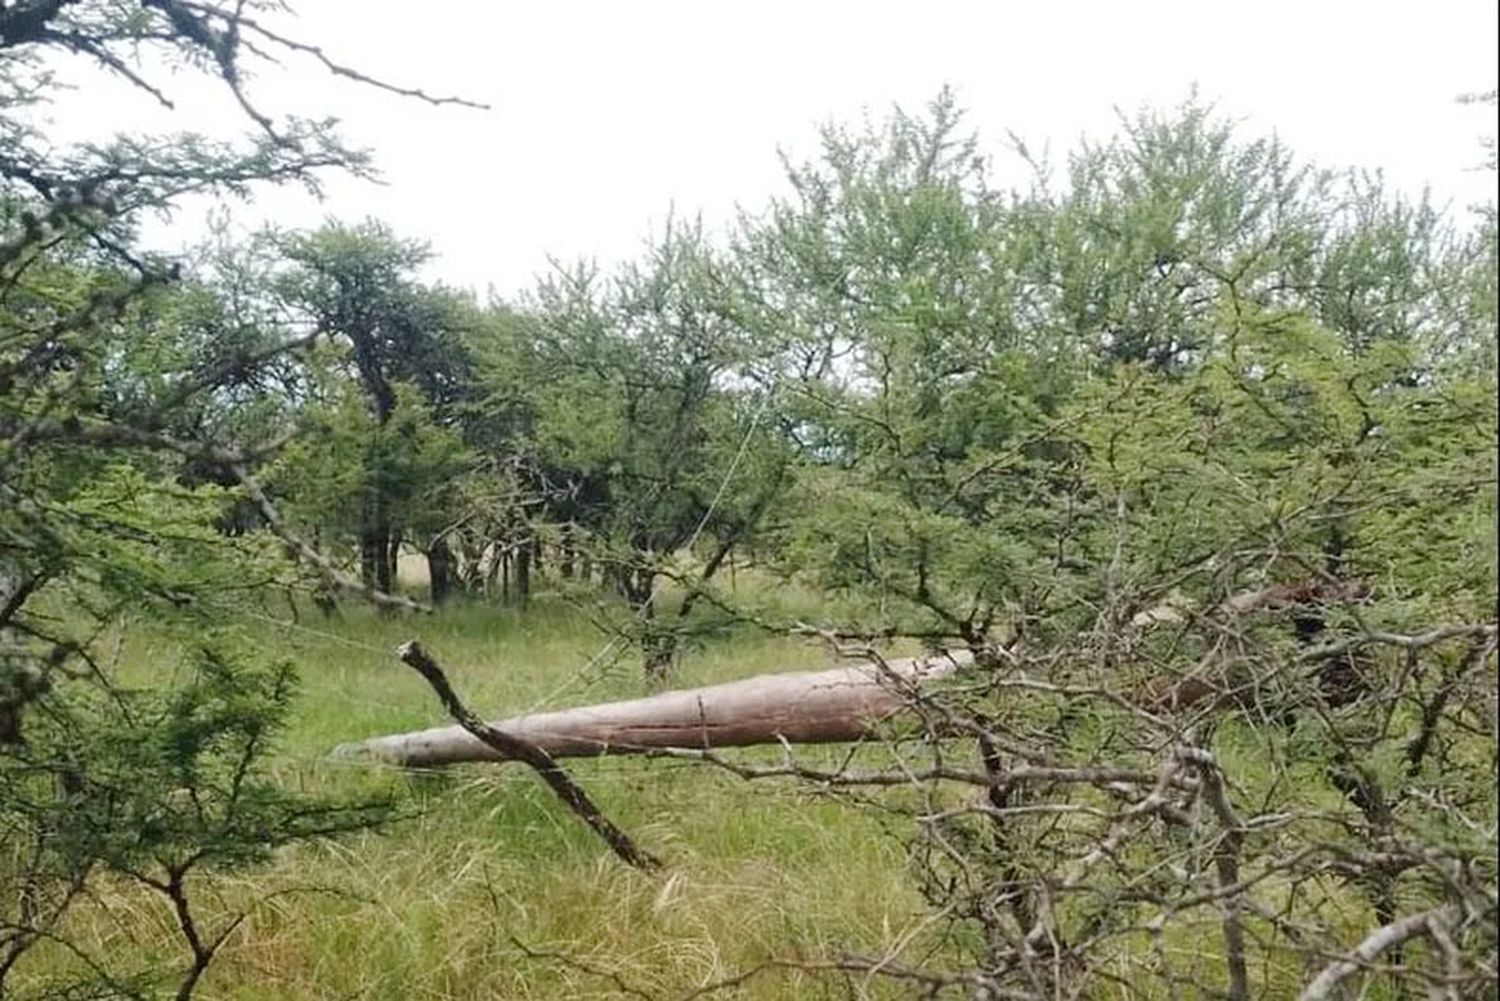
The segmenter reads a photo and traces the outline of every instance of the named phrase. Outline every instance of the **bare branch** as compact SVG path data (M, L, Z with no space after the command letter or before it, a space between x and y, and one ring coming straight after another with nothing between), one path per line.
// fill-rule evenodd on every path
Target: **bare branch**
M1374 930L1345 958L1324 968L1301 994L1301 1001L1326 1001L1343 981L1369 966L1384 953L1415 937L1434 935L1434 928L1443 928L1441 934L1446 935L1446 927L1452 924L1460 914L1455 905L1445 905L1431 910L1408 916Z
M618 857L632 867L648 871L660 868L660 861L636 846L630 837L605 817L585 791L575 783L547 752L533 743L503 732L483 722L462 703L447 680L441 668L416 641L409 641L397 649L398 657L426 679L450 715L468 732L506 757L521 761L533 769L567 806L604 840Z

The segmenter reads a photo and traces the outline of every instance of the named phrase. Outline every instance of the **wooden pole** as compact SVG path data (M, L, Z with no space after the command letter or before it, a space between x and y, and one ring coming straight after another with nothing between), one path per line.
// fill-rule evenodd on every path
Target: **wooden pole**
M490 726L538 747L555 758L624 754L668 747L696 749L779 743L819 743L853 741L869 735L883 722L907 709L916 687L949 674L972 660L967 650L887 662L883 665L864 663L815 672L769 674L703 688L669 691L643 698L520 716L493 722ZM410 767L434 767L463 762L510 760L511 756L483 743L460 726L451 726L379 737L340 746L333 752L336 757L373 757Z

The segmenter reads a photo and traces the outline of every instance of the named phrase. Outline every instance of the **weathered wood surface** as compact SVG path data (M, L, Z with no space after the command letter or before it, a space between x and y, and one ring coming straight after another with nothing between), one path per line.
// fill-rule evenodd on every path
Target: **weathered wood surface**
M814 672L769 674L701 688L677 690L637 699L519 716L492 722L490 726L536 745L554 757L580 757L639 752L655 748L713 748L776 743L821 743L857 740L907 707L908 699L902 688L941 678L971 661L967 650L885 662L889 675L876 665L865 663ZM463 762L505 760L505 756L456 725L380 737L340 746L333 753L339 757L373 757L410 767L432 767Z

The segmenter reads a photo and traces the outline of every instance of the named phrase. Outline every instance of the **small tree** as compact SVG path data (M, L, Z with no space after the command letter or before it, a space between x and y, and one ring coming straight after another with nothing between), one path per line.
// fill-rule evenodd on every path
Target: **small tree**
M158 991L167 975L120 956L91 956L68 935L67 913L101 869L130 875L170 898L191 956L175 992L189 997L232 926L209 928L193 902L193 873L253 863L279 844L370 823L379 811L322 804L278 793L259 768L291 692L290 676L218 629L226 601L289 576L281 548L263 535L221 533L226 482L242 489L268 525L286 531L249 471L275 444L275 422L230 405L274 361L307 341L228 321L244 315L203 285L184 285L181 263L140 251L134 233L142 212L167 210L188 193L242 194L270 182L315 185L326 168L366 172L367 159L341 144L327 122L272 118L260 110L247 87L249 64L280 55L310 55L339 72L364 79L272 25L278 3L124 2L37 2L0 6L0 804L0 878L6 890L0 920L0 993L27 981L26 960L38 946L69 948L80 965L76 982L38 985L49 996L101 993L136 996ZM49 59L79 58L170 106L143 54L161 57L219 84L247 115L254 134L241 143L221 143L190 135L119 137L107 143L57 148L28 112L53 91ZM174 692L136 692L121 684L96 652L101 632L126 626L128 617L190 639L197 679Z
M473 464L456 430L438 424L416 385L395 383L392 406L383 421L370 412L367 397L350 382L337 381L327 401L305 405L298 416L304 432L286 444L266 472L267 486L281 498L281 510L306 534L318 537L326 549L343 541L371 541L371 512L378 512L388 533L380 554L372 554L370 545L360 549L366 558L364 565L382 591L389 587L396 548L407 537L441 568L442 532L458 510L458 480ZM435 571L430 578L433 602L442 601L451 582L447 574Z
M535 306L535 346L529 351L531 434L528 445L539 469L551 471L555 495L566 497L575 533L570 541L607 572L634 614L627 627L643 650L648 683L657 684L665 677L692 608L735 548L749 540L765 520L783 489L787 455L777 442L766 399L748 379L758 346L733 314L732 283L695 231L673 227L644 263L626 267L611 286L585 271L558 275L541 286ZM685 589L670 616L660 616L662 581L674 580ZM684 550L702 543L694 565L683 565Z
M357 492L357 534L362 578L369 587L391 592L397 553L405 530L421 527L426 543L433 518L424 510L423 525L409 524L416 496L432 501L431 488L452 475L453 459L435 458L431 464L435 480L413 479L413 462L425 464L413 421L424 421L436 427L451 423L470 383L470 363L460 332L473 320L475 309L456 294L420 286L411 273L428 257L425 247L397 239L380 223L370 222L352 228L334 223L316 232L279 239L275 245L293 266L278 281L280 297L294 310L306 313L313 328L348 345L347 359L327 373L338 378L346 367L358 386L369 416L367 434L352 426L349 434L364 437ZM419 392L403 402L408 412L396 422L404 383ZM346 461L338 452L327 455L334 462ZM412 407L428 411L419 418ZM348 434L342 444L356 444Z

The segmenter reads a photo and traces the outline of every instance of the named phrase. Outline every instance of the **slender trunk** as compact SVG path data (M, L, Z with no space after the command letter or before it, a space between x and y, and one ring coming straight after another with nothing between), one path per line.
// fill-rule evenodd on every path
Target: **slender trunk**
M734 546L734 540L730 538L722 542L706 562L697 582L699 588L706 586L730 556ZM699 589L689 590L682 600L677 613L679 619L685 619L701 597L703 592Z
M441 604L446 600L452 590L454 561L452 551L445 539L439 538L430 545L426 554L429 573L429 582L431 601L434 606Z
M523 607L528 604L531 588L531 577L532 561L534 554L533 546L528 542L517 546L515 553L515 591L517 604Z
M383 540L368 520L361 530L359 541L361 581L368 588L379 588L380 569L384 562L383 555Z
M324 575L318 574L312 588L312 601L325 618L333 616L337 609L337 590ZM312 537L312 546L321 552L323 544L320 528L315 528ZM294 552L293 558L297 558Z
M575 573L575 554L572 531L566 524L561 530L561 537L559 546L558 559L559 575L564 580L573 580Z
M678 637L671 633L648 633L642 640L644 673L647 691L660 691L666 686L675 658Z
M372 587L386 594L392 593L393 568L392 533L385 497L379 488L370 490L363 500L362 521L359 540L361 575L362 582L367 588Z
M389 528L382 508L380 521L376 530L372 533L373 555L375 560L376 586L381 592L388 594L392 593L394 554Z
M499 545L492 540L486 542L482 556L483 564L482 568L483 572L482 592L487 599L493 596L500 578L503 569L502 562L502 555Z
M399 560L403 537L399 529L393 529L388 526L386 547L387 581L393 584L399 583Z
M320 580L314 587L312 599L315 606L325 618L332 618L337 612L337 591L325 581Z
M629 571L623 567L607 565L603 572L612 587L618 595L632 602L632 607L637 607L631 598L632 592Z
M642 651L645 686L649 693L664 688L675 657L677 638L670 625L664 630L657 625L656 605L654 589L655 573L645 568L633 571L625 571L622 578L627 601L639 620L641 631L639 642Z

